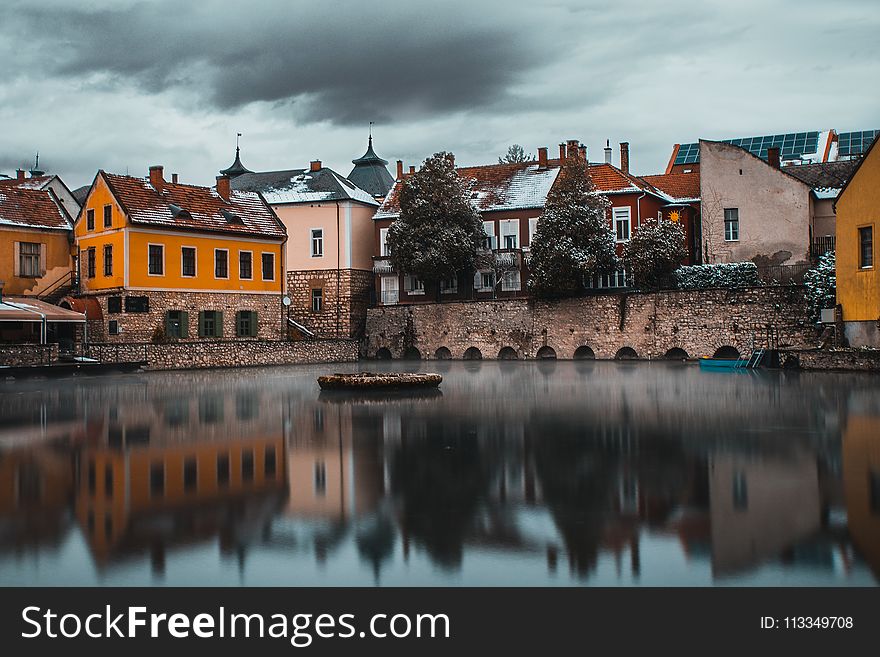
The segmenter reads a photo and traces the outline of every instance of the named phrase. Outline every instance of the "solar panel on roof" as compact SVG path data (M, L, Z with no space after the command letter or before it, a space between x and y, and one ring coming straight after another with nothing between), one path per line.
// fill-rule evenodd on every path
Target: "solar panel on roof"
M727 139L722 142L742 147L757 156L766 159L768 147L779 147L782 159L800 159L806 154L817 153L819 131L806 132ZM699 162L699 143L681 145L674 161L675 165L693 164ZM868 131L876 134L877 131Z
M863 154L868 148L872 142L880 132L880 130L868 130L864 131L860 131L840 133L838 137L838 150L839 156L850 156Z

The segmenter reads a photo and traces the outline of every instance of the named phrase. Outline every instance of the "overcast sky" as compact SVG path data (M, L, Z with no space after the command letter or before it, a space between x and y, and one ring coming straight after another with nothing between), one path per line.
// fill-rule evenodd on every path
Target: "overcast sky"
M674 142L835 128L841 131L880 128L880 15L876 0L700 0L621 0L601 3L584 0L345 1L251 0L244 2L161 0L3 0L0 22L0 172L12 174L39 150L41 168L61 174L71 188L90 182L98 168L140 176L154 163L180 173L182 181L206 184L233 160L236 132L242 132L242 162L253 171L303 167L316 158L347 176L353 159L364 152L371 120L377 153L387 160L416 164L437 150L453 151L459 164L492 163L514 142L529 151L575 137L588 145L591 159L601 159L605 139L611 139L618 164L617 142L629 141L632 171L641 174L662 172Z

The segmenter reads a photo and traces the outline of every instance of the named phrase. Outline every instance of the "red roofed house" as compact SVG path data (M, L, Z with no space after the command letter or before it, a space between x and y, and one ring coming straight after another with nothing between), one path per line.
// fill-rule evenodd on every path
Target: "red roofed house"
M179 184L175 176L166 182L161 166L151 167L147 179L98 172L74 225L82 293L98 300L104 317L103 330L96 340L135 342L155 340L280 339L283 335L282 316L285 285L284 245L287 238L283 224L259 193L231 190L228 176L217 177L216 188Z
M486 245L493 252L495 266L476 272L473 282L464 279L445 281L441 286L441 299L485 299L527 296L529 247L548 194L557 178L562 160L569 155L586 157L586 148L575 139L559 145L559 159L548 159L547 148L539 148L537 160L520 163L502 164L457 168L458 174L469 181L473 203L483 216ZM617 239L619 256L631 236L648 217L662 217L683 223L688 241L688 264L693 262L699 243L694 236L694 220L699 214L699 177L695 181L689 176L657 176L654 183L629 173L628 143L621 143L621 167L611 164L611 148L605 148L605 163L590 163L590 173L597 192L608 197L611 203L608 219ZM374 271L377 277L378 302L384 305L427 301L423 283L414 277L393 269L386 245L387 229L399 215L399 191L404 177L402 163L398 161L398 178L374 217L376 232ZM605 276L592 282L593 288L624 287L629 284L622 270L617 275Z

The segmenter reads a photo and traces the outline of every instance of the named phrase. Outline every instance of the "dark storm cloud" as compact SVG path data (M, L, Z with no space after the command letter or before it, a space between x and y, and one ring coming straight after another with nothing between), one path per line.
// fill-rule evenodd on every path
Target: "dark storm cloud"
M215 2L182 3L177 0L161 0L106 8L21 3L5 12L0 34L18 43L11 56L22 65L15 68L21 75L62 76L119 85L132 85L150 93L179 90L182 96L195 93L212 108L233 110L256 101L290 105L295 118L347 124L369 117L379 121L484 108L510 100L510 87L529 73L560 56L559 49L544 48L527 36L528 24L505 19L502 2L496 14L470 9L468 2L421 7L419 3L399 3Z

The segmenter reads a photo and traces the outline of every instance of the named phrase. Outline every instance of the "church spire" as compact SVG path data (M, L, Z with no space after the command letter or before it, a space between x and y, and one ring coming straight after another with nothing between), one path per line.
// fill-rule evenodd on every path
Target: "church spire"
M252 173L252 171L248 170L242 163L240 159L240 154L239 139L242 135L242 133L237 133L236 140L236 150L235 159L232 165L224 170L220 170L219 174L233 178L246 173Z

